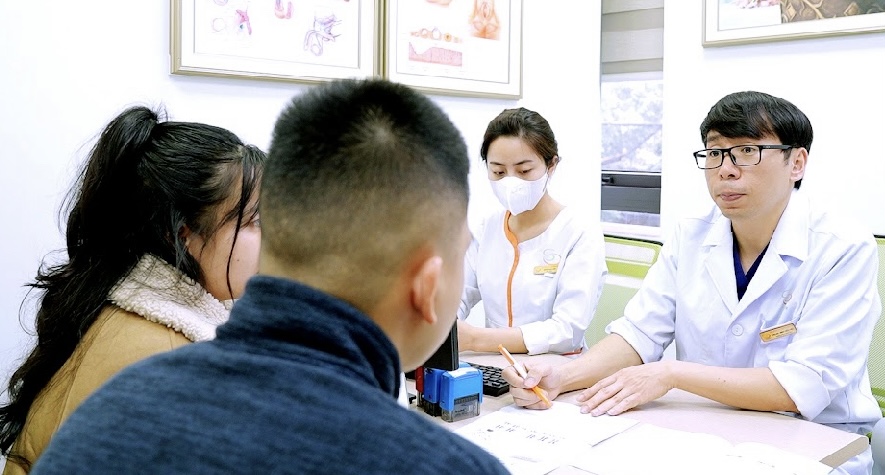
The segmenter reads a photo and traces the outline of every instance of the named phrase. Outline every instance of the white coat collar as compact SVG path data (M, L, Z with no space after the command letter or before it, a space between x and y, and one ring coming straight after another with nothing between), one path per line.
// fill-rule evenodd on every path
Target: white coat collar
M778 255L785 256L789 255L801 261L805 261L808 257L809 251L808 232L809 226L810 204L807 196L799 190L793 190L790 200L773 234L769 248L775 250Z
M782 256L791 256L804 262L808 255L808 218L810 205L804 193L794 189L787 205L775 229L767 251L752 282L743 298L738 302L735 290L736 284L734 274L731 270L733 242L730 219L726 218L716 206L710 215L712 225L703 242L703 247L711 247L706 266L708 274L715 284L724 303L734 313L741 311L756 299L788 270Z
M773 233L769 250L774 250L780 255L789 255L803 261L808 257L808 239L809 211L810 207L807 196L794 188L790 199ZM703 246L726 246L730 251L732 240L731 221L722 214L717 206L711 214L712 226L704 240Z
M163 260L151 255L144 255L127 276L120 280L111 292L108 298L111 302L127 311L135 313L150 321L165 325L182 334L192 341L202 341L214 338L216 327L227 320L233 301L219 301L210 294L200 285Z

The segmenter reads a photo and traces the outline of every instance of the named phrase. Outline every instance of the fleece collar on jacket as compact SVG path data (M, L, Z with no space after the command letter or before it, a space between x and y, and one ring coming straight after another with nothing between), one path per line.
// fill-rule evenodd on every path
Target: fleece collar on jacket
M219 301L210 294L200 285L163 260L151 255L145 255L125 278L120 280L110 294L109 299L112 303L126 310L137 314L150 321L165 325L177 331L192 341L202 341L214 338L216 327L227 320L233 301Z

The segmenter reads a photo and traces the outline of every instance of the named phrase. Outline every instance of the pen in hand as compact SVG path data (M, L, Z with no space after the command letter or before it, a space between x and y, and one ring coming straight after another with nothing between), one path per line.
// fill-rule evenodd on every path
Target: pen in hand
M516 371L523 379L527 378L527 373L523 365L517 363L513 357L505 347L499 343L498 348L499 352L503 355L510 365L512 365ZM546 404L548 408L552 406L552 403L538 386L535 386L531 388L536 395Z

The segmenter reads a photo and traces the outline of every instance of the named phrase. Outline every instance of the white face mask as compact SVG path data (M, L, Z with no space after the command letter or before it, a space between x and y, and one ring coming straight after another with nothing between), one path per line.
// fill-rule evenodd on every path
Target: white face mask
M495 181L490 181L494 193L502 205L514 215L516 215L535 208L544 194L549 180L549 175L547 174L536 180L530 181L511 176L505 177Z

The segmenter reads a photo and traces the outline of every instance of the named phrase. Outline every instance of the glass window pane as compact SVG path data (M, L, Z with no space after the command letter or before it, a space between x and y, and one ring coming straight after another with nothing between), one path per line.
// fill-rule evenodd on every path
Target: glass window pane
M602 129L602 155L601 162L603 170L661 172L662 136L663 82L658 79L645 80L605 81L601 83Z
M605 76L601 82L601 119L602 147L601 168L603 172L609 171L661 173L663 101L663 82L660 75L643 77L627 77ZM660 222L660 214L636 212L618 209L607 209L602 211L601 219L605 222L657 227Z

